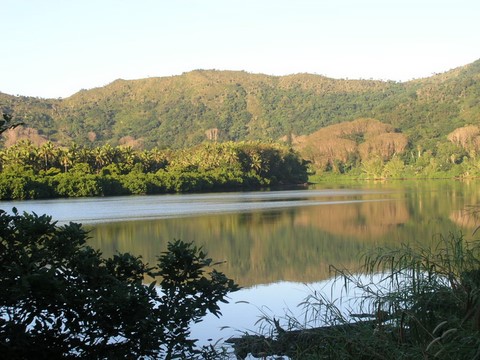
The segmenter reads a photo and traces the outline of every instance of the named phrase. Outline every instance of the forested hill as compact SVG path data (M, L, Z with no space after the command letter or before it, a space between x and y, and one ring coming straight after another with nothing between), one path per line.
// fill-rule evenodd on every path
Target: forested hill
M148 148L156 146L178 148L194 145L207 140L265 140L290 139L294 136L309 135L326 126L362 118L375 119L404 134L412 146L418 144L427 147L445 139L453 130L468 124L478 124L480 119L480 61L428 78L405 82L333 79L318 75L300 74L280 77L229 71L197 70L177 76L136 80L117 80L104 87L81 91L66 99L46 99L0 94L0 107L13 112L15 118L25 122L29 128L16 128L18 138L23 130L34 142L46 139L63 144L75 142L81 145L122 144Z

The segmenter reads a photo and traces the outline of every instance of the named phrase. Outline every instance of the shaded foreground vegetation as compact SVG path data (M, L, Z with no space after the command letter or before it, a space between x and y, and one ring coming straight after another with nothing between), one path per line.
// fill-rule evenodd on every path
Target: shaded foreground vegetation
M171 359L176 358L203 359L219 355L212 347L198 348L195 340L190 338L189 326L194 322L199 322L208 312L220 316L218 302L226 302L226 294L239 288L234 282L213 268L214 264L202 249L181 241L171 242L154 267L143 263L142 259L126 253L104 258L101 253L86 245L87 234L79 224L72 223L59 227L46 215L26 214L21 215L13 208L13 216L0 209L0 351L3 358L14 359L136 359L145 357ZM155 281L148 285L143 284L146 275L157 277L161 291L157 290Z
M91 149L73 144L68 148L59 148L49 141L41 146L34 146L30 141L22 141L10 147L0 150L0 199L35 199L39 198L155 194L178 192L248 189L287 184L301 184L307 181L307 164L292 150L287 146L254 142L205 143L194 148L174 151L154 149L147 151L136 151L129 147L114 147L107 145Z
M249 352L258 357L273 355L287 355L295 359L480 359L480 245L476 242L467 244L461 235L456 236L452 234L446 238L440 237L436 247L427 248L405 245L396 250L380 249L366 256L360 275L333 268L337 281L344 283L346 298L351 297L352 309L347 312L341 310L342 299L330 300L323 294L314 292L300 305L304 307L306 323L302 323L297 319L288 319L289 329L283 329L275 318L264 318L270 326L270 334L258 335L247 334L242 337L231 340L239 356L244 358Z

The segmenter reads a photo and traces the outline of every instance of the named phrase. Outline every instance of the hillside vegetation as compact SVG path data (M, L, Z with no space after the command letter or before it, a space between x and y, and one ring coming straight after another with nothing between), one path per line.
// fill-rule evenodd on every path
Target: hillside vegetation
M66 99L44 99L0 94L0 105L3 110L11 112L29 126L10 131L5 142L6 147L23 138L29 138L36 146L48 141L69 147L73 141L81 146L96 147L106 144L130 146L137 149L168 148L174 149L190 147L206 141L239 141L248 140L277 141L282 139L304 151L303 155L324 170L338 167L331 159L335 158L348 165L348 161L365 160L365 155L373 148L384 161L395 154L420 154L430 151L434 156L452 145L462 147L459 143L447 138L455 130L470 125L476 126L480 117L480 60L473 63L432 77L405 82L362 80L337 80L318 75L300 74L279 77L230 71L197 70L177 76L136 80L117 80L104 87L81 91ZM366 119L378 129L372 133L354 132L338 137L338 128L328 126L357 120ZM327 147L324 139L340 140L341 151L329 157L324 154ZM388 144L394 144L393 153Z

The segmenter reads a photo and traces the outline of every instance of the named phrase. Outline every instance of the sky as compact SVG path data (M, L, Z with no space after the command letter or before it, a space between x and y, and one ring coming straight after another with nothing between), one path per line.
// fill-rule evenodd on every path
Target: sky
M117 79L134 79L177 75L196 69L241 70L272 75L311 73L335 78L392 80L403 81L426 77L468 64L480 58L480 1L475 0L202 0L0 0L0 93L50 98L68 97L80 90L103 86Z

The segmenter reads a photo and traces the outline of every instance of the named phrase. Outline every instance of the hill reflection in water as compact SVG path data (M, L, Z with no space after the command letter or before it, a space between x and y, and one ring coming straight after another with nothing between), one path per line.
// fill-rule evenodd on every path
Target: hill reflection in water
M329 264L353 269L358 267L360 255L369 249L380 246L395 246L402 242L432 242L435 234L446 234L462 227L457 216L452 215L478 199L477 187L462 183L445 184L441 182L427 182L410 186L392 187L388 184L372 186L358 190L339 190L328 192L302 191L285 193L281 201L276 193L271 200L268 192L259 193L259 198L249 193L248 202L264 203L261 209L246 209L242 207L243 201L238 202L240 210L222 212L222 204L216 200L217 213L134 221L126 221L96 224L91 229L91 245L102 250L106 256L125 251L141 255L150 263L155 263L157 255L166 250L167 242L176 239L191 241L204 248L213 259L227 261L220 269L243 286L272 283L281 281L314 282L329 278ZM227 194L228 204L238 203L231 198L236 194ZM291 201L291 205L273 206L279 202ZM197 206L196 202L190 202L190 208Z

